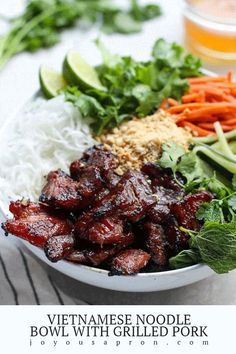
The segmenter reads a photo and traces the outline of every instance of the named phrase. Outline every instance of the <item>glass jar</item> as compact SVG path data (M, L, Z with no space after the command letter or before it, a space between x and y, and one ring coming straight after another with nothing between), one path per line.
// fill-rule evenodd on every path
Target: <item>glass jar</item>
M236 62L236 0L185 0L186 6L184 11L185 43L189 50L206 60L218 63L223 63Z

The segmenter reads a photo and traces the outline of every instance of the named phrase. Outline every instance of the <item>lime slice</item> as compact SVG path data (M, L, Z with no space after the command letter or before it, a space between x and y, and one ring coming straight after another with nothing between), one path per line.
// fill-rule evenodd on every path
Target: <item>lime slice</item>
M63 74L65 79L70 85L74 85L78 86L82 88L90 88L105 91L105 87L102 85L94 68L87 63L80 55L77 51L72 50L68 52L68 53L64 61L63 68Z
M41 89L44 95L48 98L52 98L58 95L58 92L66 86L66 82L61 74L50 68L43 65L40 69L39 74Z

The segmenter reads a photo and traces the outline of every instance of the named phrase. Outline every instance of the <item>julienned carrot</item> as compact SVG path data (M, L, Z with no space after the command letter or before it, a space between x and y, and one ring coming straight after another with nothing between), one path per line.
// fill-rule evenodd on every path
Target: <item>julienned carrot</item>
M199 125L198 126L204 129L210 130L214 130L214 125L211 123L199 123ZM222 125L221 123L221 126L223 130L223 131L228 132L226 131L231 131L233 129L232 126L226 125Z
M182 112L188 109L191 110L197 109L205 107L209 107L210 105L210 103L188 103L186 104L180 104L179 106L175 106L168 109L167 112L174 114Z
M201 136L212 134L214 131L213 123L219 121L224 131L230 131L236 127L236 84L233 80L233 75L230 71L227 76L212 77L206 76L194 78L189 78L188 81L190 86L189 91L182 96L181 103L176 104L175 100L171 105L171 101L169 98L168 103L169 107L165 106L168 113L176 115L176 123L181 126L185 126Z
M188 81L190 84L200 83L215 82L223 82L227 80L227 78L222 76L223 77L217 77L201 76L203 77L189 78Z
M222 105L220 105L217 103L215 103L210 106L201 108L196 110L188 111L182 113L181 116L177 116L176 121L178 123L185 120L189 121L193 121L197 118L202 118L202 121L205 121L204 116L209 114L214 115L212 114L218 115L216 114L228 113L231 109L235 111L236 113L236 104L234 108L226 104Z
M168 100L166 97L162 102L160 106L160 109L166 109L167 107Z
M176 100L171 98L168 98L167 101L168 102L170 106L178 106L179 104L180 103Z
M191 91L195 92L199 92L199 90L203 90L205 91L205 95L210 96L214 96L218 97L222 101L235 102L236 104L236 99L230 95L230 89L227 93L218 88L213 87L208 84L204 85L198 85L194 87L191 87ZM183 99L185 96L182 97L182 98Z
M230 70L228 73L227 78L229 83L230 81L230 84L233 80L233 72Z
M236 118L231 118L233 119L224 120L223 124L224 123L226 125L236 125Z
M198 102L205 102L205 94L203 90L202 91L194 93L190 93L183 96L182 97L182 103L189 103L193 101Z
M215 132L211 131L201 128L198 126L194 124L187 121L183 121L185 122L182 122L181 126L184 126L189 128L199 136L204 137L202 136L214 135L214 133Z

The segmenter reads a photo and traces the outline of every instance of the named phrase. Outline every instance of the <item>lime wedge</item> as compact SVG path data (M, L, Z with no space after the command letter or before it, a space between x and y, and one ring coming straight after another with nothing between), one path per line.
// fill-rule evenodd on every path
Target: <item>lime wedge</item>
M39 77L40 81L41 89L44 95L48 98L52 98L58 95L58 92L66 86L66 82L61 74L50 68L45 66L41 66L39 73Z
M74 50L70 50L67 55L64 61L63 68L63 74L66 81L71 85L75 85L82 88L89 88L93 89L102 90L103 91L107 89L102 85L94 68L87 63L80 55L79 53Z

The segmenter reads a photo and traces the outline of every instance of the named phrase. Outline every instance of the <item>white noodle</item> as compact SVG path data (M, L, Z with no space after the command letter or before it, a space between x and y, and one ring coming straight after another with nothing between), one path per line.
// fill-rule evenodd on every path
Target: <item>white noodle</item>
M44 182L45 182L45 176L52 170L60 168L68 173L68 165L74 160L81 157L84 150L95 144L89 129L88 123L83 120L79 112L71 103L65 102L63 97L60 96L49 101L39 98L27 105L25 109L12 121L5 127L0 137L0 195L1 203L6 207L10 200L15 200L24 197L33 200L37 200Z

